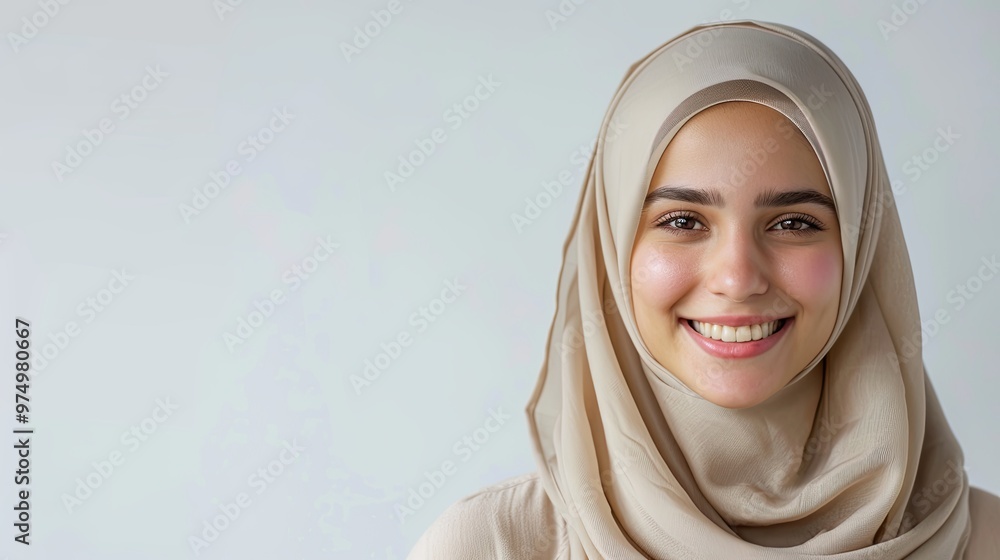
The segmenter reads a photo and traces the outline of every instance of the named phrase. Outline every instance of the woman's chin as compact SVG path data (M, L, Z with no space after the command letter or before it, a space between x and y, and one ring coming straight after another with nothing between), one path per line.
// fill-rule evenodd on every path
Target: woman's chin
M714 375L709 373L698 376L695 384L690 387L704 399L718 406L733 409L741 409L753 407L765 401L779 391L781 386L773 376L773 369L767 372L730 370Z
M720 407L731 409L744 409L753 407L767 400L774 393L760 394L762 395L746 394L718 393L709 393L701 392L700 395L706 400Z

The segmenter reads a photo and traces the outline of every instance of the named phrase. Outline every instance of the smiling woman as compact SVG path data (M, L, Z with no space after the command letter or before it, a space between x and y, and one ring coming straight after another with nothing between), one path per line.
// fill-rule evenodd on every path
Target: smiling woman
M863 559L987 560L1000 557L1000 498L969 486L961 449L946 420L921 361L899 351L921 328L912 271L869 105L851 73L825 45L799 30L769 22L740 21L699 26L663 45L630 68L606 114L567 242L545 362L527 409L538 471L485 489L451 506L419 540L410 558ZM625 123L625 134L609 143L610 122ZM691 42L706 46L695 59L683 56Z
M700 396L722 407L756 406L786 385L820 350L832 332L837 316L843 267L842 248L836 210L822 166L805 137L781 113L759 103L731 102L712 106L690 119L670 142L656 166L640 220L631 260L633 305L639 331L653 357L688 387L698 387ZM719 359L731 361L724 376L713 376ZM732 168L753 170L733 182ZM754 165L755 154L776 154ZM776 133L775 123L783 124L788 136ZM782 314L774 316L780 302Z

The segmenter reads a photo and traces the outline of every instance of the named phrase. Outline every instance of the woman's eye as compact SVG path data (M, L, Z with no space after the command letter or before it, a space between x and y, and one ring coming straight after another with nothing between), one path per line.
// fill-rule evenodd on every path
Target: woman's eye
M790 218L779 221L775 224L774 229L785 230L799 231L811 229L816 229L816 225L805 220L796 218Z
M679 215L666 215L655 224L659 227L670 230L691 230L706 229L698 220L691 216Z
M664 223L670 224L672 228L673 227L677 229L695 229L695 224L697 224L697 221L693 219L685 217L677 217L668 220Z

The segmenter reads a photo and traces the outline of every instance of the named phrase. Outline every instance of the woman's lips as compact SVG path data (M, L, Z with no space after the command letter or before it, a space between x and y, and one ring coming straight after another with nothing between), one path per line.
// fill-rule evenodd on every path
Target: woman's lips
M726 342L705 337L694 329L686 318L679 320L685 330L691 335L695 343L708 353L716 357L730 359L738 359L754 357L767 351L780 341L788 330L793 327L795 317L790 317L783 320L783 324L779 329L769 336L760 340L743 342Z

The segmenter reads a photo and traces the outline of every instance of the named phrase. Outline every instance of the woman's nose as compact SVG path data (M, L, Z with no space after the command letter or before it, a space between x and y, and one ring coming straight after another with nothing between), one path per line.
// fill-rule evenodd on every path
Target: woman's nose
M706 258L705 270L706 286L709 291L737 303L745 301L752 296L766 293L769 286L767 264L765 257L751 234L737 233L727 233L714 240Z

